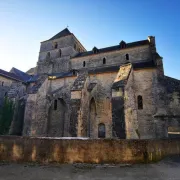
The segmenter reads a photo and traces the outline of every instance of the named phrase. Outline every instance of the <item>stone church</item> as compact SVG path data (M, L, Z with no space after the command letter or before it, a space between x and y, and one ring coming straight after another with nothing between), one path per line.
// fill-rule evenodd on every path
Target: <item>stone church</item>
M14 67L10 72L0 71L0 81L4 78L3 83L7 80L11 82L5 89L5 85L1 86L1 99L6 95L16 103L14 115L9 132L9 134L15 135L53 137L78 137L101 138L140 139L167 138L171 132L178 133L180 129L180 81L164 75L163 64L162 58L158 53L156 49L155 37L151 36L144 40L128 43L124 41L120 41L118 45L102 48L94 47L91 51L87 51L75 35L66 28L48 40L41 42L37 66L24 73Z

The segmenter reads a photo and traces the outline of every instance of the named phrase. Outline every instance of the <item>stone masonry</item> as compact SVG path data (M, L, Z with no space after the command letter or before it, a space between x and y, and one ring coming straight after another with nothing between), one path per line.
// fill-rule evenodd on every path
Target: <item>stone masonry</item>
M23 127L22 135L27 136L69 137L111 138L132 139L143 139L168 138L169 133L178 133L180 129L180 81L166 76L164 74L162 57L157 53L155 41L155 37L149 36L147 40L143 40L130 43L122 41L117 45L100 49L94 47L91 51L87 51L74 35L67 28L48 40L41 43L38 61L33 74L31 71L31 77L26 82L26 91L23 97L25 105ZM13 121L17 121L15 117Z

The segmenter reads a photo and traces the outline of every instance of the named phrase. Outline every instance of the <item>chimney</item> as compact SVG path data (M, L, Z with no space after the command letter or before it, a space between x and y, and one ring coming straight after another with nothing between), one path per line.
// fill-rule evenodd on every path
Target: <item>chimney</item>
M154 46L155 46L155 36L148 36L148 40L151 45Z

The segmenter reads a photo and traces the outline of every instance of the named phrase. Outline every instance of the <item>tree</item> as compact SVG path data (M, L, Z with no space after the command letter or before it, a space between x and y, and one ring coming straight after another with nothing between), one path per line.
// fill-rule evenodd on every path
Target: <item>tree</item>
M9 99L6 96L3 103L3 105L0 109L0 135L4 135L8 134L10 127L13 117L14 109L14 105L13 101Z

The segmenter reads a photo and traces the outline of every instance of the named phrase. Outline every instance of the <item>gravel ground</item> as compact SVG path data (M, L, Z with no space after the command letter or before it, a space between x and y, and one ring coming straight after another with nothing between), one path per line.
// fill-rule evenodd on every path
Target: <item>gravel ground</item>
M70 165L66 164L62 165L43 165L28 164L0 163L0 180L101 180L99 179L108 180L180 180L180 156L173 156L175 157L170 157L163 160L155 164L147 164L125 165L100 165L80 164L76 164Z

